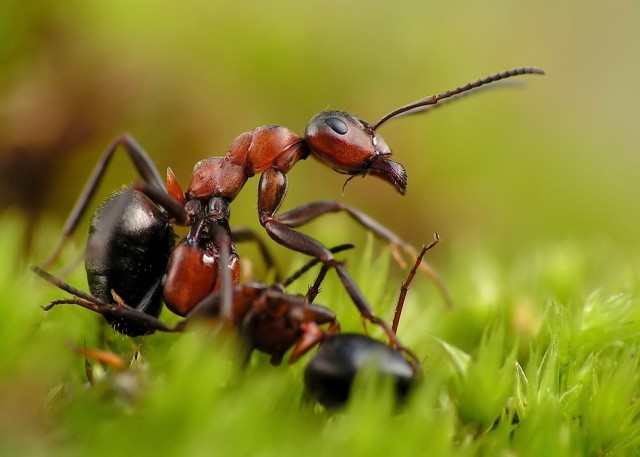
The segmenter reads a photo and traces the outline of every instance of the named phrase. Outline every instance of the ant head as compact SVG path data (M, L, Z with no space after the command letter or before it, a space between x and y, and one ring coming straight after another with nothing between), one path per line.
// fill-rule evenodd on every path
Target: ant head
M349 113L337 111L323 111L313 117L309 123L305 132L305 139L315 157L330 166L336 171L354 176L371 174L379 177L393 185L400 194L405 194L407 180L406 173L402 165L389 159L392 153L385 140L377 134L374 127Z
M422 112L442 101L503 79L526 74L545 74L541 69L529 67L504 71L494 74L449 91L421 99L398 108L385 115L376 123L372 125L346 112L334 111L324 111L311 118L305 133L305 139L315 157L331 166L337 171L354 176L372 174L379 177L392 184L401 194L405 193L407 181L406 173L402 165L390 160L391 151L384 139L376 133L377 129L388 121L406 114Z

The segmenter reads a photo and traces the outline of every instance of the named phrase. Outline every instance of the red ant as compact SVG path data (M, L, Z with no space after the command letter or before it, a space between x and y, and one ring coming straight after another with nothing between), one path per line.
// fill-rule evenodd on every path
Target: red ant
M523 74L543 74L541 69L520 68L495 74L450 91L423 99L394 110L372 125L348 113L336 111L324 111L312 117L303 138L282 126L263 126L242 134L233 141L225 156L205 159L196 163L188 190L183 191L171 169L167 170L166 186L148 155L130 136L117 137L102 155L67 220L62 237L44 265L51 265L78 224L99 184L115 151L122 145L144 181L115 194L97 210L92 221L86 252L85 266L91 294L105 304L126 303L153 317L159 316L162 300L176 314L185 315L209 294L220 288L220 277L230 274L232 283L239 283L239 263L234 243L223 244L214 232L222 233L236 242L246 240L261 241L254 233L233 231L229 227L229 206L251 176L261 174L258 193L259 222L274 241L290 249L309 255L335 269L348 294L364 318L382 327L391 339L395 338L393 331L384 321L376 316L343 264L335 260L332 252L319 242L295 229L326 213L344 211L377 236L413 255L416 250L388 229L358 210L336 201L312 202L276 216L287 190L287 172L299 161L311 155L335 169L352 177L372 174L390 183L403 195L406 189L406 173L401 164L390 160L391 150L376 130L390 119L434 105L443 100L495 81ZM127 335L147 334L151 328L133 326L123 306L106 316L116 329ZM188 226L189 232L174 249L173 224ZM434 271L422 264L446 297L449 302L445 286ZM220 249L229 249L229 263L219 263ZM226 291L225 303L230 303L230 291Z
M320 261L313 259L282 283L268 285L257 282L252 282L234 285L230 288L231 292L230 308L228 312L224 311L225 301L223 289L209 295L196 306L185 319L176 325L175 330L182 331L194 322L217 320L222 319L223 323L228 323L237 329L247 351L247 358L254 349L269 355L271 365L279 365L287 352L291 349L289 361L293 363L324 339L326 335L339 332L340 326L333 311L327 307L312 303L316 296L329 268L324 264L316 279L305 295L286 293L285 288ZM342 245L330 250L334 253L353 247L352 245ZM399 344L394 334L393 341ZM328 325L326 331L321 327Z

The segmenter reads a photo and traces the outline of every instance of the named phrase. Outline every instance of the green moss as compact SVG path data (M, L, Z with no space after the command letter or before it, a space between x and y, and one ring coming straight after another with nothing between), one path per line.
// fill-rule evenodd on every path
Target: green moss
M239 370L235 345L228 336L193 332L182 335L155 335L134 342L106 329L108 347L129 359L137 357L128 370L120 371L93 362L94 387L87 385L84 360L70 349L68 344L100 346L101 319L75 306L59 307L45 314L38 306L65 294L18 268L17 242L22 227L17 219L6 218L0 236L5 259L0 266L2 288L0 330L0 455L275 455L431 455L440 456L503 455L630 455L640 447L640 374L637 357L640 346L640 307L634 289L621 294L603 292L619 285L609 279L630 266L616 265L615 259L600 265L601 277L589 273L583 254L590 246L575 246L561 254L551 247L532 259L525 256L516 264L492 259L489 252L455 256L445 274L456 299L456 308L447 312L426 278L418 275L408 295L400 335L424 361L424 378L402 411L394 411L386 387L360 379L351 403L342 411L332 414L302 402L302 372L305 362L273 368L264 356L255 354L247 370ZM378 313L390 320L402 273L390 262L387 250L371 242L348 254L349 266ZM333 307L349 329L360 330L360 321L333 274L329 277L317 301ZM75 273L68 280L82 286L82 273ZM295 285L301 290L310 279Z

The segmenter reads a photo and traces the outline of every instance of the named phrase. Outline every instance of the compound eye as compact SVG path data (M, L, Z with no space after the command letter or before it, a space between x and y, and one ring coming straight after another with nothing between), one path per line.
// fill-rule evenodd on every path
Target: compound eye
M326 124L335 132L341 135L347 134L348 128L346 123L340 119L336 117L329 117L325 119Z

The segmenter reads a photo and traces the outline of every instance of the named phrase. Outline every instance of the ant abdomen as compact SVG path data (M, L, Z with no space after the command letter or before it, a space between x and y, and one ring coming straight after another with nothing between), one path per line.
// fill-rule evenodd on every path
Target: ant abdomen
M85 258L85 266L89 288L92 295L107 303L116 303L114 292L124 304L157 318L162 308L162 278L165 273L166 265L174 246L175 234L165 214L142 193L122 190L109 197L94 213L91 223ZM149 329L116 317L104 316L111 325L121 333L131 336L136 336L150 333ZM107 231L99 229L107 225L113 228ZM121 199L129 199L125 203Z
M344 405L348 401L356 375L367 368L371 373L384 378L389 378L392 382L396 400L400 402L404 401L416 379L416 371L400 352L381 342L361 334L343 334L328 335L320 345L318 350L311 359L305 369L304 373L305 391L307 396L328 408L336 408Z

